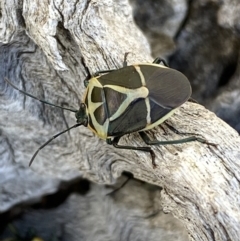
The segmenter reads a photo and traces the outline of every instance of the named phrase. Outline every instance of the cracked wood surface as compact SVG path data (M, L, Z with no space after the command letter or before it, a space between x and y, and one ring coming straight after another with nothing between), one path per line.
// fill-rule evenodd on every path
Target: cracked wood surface
M87 74L87 68L93 73L98 70L119 68L122 64L124 52L130 52L128 63L151 62L148 44L133 22L130 8L127 1L77 1L73 3L68 1L42 1L38 3L34 1L13 2L7 0L2 2L3 9L0 60L1 76L0 83L1 97L0 101L1 157L1 185L2 189L0 199L2 212L18 202L36 198L41 194L53 192L59 184L60 180L68 180L80 176L100 184L113 184L123 171L132 172L135 178L162 187L160 199L164 212L170 212L184 223L191 240L239 240L240 220L239 182L240 178L239 156L240 139L238 133L199 104L186 103L166 122L182 133L193 133L217 145L216 147L210 145L194 142L177 145L156 146L152 147L157 156L156 161L158 167L153 170L149 153L115 149L93 135L90 130L82 127L60 137L50 145L41 151L30 169L27 164L35 150L50 137L75 122L73 114L46 106L20 94L5 83L3 78L7 77L20 88L40 97L60 105L77 108L84 94L83 80ZM149 136L162 140L180 139L189 135L175 133L165 124L148 132ZM123 137L120 144L139 146L144 145L136 132ZM22 12L23 19L19 17L18 11Z

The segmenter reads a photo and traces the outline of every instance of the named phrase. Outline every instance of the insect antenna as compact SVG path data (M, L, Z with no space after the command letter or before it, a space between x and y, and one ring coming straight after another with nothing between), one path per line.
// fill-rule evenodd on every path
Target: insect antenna
M60 132L61 133L58 133L51 138L37 149L37 150L32 157L29 163L29 165L30 167L32 163L40 150L42 149L47 145L53 140L59 136L72 129L82 125L84 123L78 123L70 127L65 130Z
M53 104L44 100L40 99L39 98L28 93L22 90L21 90L7 79L8 78L4 78L5 81L15 89L19 91L19 92L23 94L39 101L45 104L47 104L51 106L52 106L66 110L73 112L77 113L76 112L78 111L74 109L67 108Z

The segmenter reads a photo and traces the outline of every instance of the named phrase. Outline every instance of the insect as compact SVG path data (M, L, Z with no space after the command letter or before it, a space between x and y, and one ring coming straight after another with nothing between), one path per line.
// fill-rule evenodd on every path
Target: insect
M138 132L143 140L148 145L157 145L176 144L194 141L206 143L206 140L193 136L184 139L167 141L150 140L145 131L151 129L160 124L170 117L176 109L188 100L191 95L191 86L187 78L182 73L168 67L164 60L159 58L155 59L153 63L138 64L127 66L126 59L127 54L125 54L123 67L119 69L99 71L92 76L84 81L86 88L85 96L78 110L61 107L40 99L20 89L14 85L7 79L5 79L13 88L28 96L38 100L43 103L74 112L76 117L76 124L65 130L55 135L41 146L40 146L31 159L29 165L30 166L38 153L42 149L54 139L60 135L72 129L82 125L87 127L99 137L116 148L135 150L151 153L153 167L156 167L155 158L155 154L149 146L143 147L139 147L123 145L118 144L121 137L129 133Z

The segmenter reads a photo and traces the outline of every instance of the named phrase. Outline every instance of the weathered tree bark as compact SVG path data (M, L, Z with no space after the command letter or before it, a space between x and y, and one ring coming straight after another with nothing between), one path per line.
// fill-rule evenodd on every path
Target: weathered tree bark
M160 199L165 212L170 212L184 223L191 240L239 240L240 218L239 184L240 178L240 139L238 133L202 106L192 103L186 103L166 122L182 133L193 133L217 145L215 146L194 142L177 145L153 146L156 157L157 168L153 169L149 154L140 152L115 149L96 137L90 130L82 127L60 137L40 152L30 170L27 166L31 156L38 147L54 134L73 124L75 120L73 114L42 104L15 91L4 80L5 76L22 89L32 94L62 106L77 108L84 94L83 80L87 74L87 68L93 73L99 70L114 69L122 66L124 52L130 52L127 63L151 62L148 43L133 23L131 10L127 1L113 1L109 0L97 1L43 1L29 0L16 2L7 0L2 0L0 71L0 86L1 96L0 103L1 157L0 180L2 188L0 199L2 212L20 201L36 198L40 193L54 191L60 180L69 180L79 175L99 184L111 184L125 171L132 172L135 178L162 187ZM147 133L152 137L162 140L182 139L187 134L176 134L164 124ZM136 132L121 138L121 144L140 146L144 145ZM122 208L128 208L127 204Z

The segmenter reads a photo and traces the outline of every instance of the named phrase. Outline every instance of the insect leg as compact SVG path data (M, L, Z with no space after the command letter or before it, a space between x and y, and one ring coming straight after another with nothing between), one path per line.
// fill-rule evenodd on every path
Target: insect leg
M83 61L85 69L86 69L87 75L85 79L84 80L84 85L86 89L88 85L89 84L89 80L90 80L92 76L91 75L89 69L86 65L84 61Z
M108 70L104 70L98 71L92 75L94 76L92 77L100 76L98 75L103 74L111 72L117 70L115 69L112 69Z
M153 63L158 64L162 63L161 62L167 67L169 67L165 60L159 57L157 57L153 62Z
M207 142L206 140L195 136L189 136L191 137L176 140L164 141L159 141L155 139L156 140L150 140L150 139L145 132L139 132L140 135L144 142L148 145L161 145L176 144L180 144L189 142L196 141L207 144L216 146L215 144Z
M197 103L199 102L191 97L187 100L190 102L199 104Z
M118 143L120 139L123 136L118 136L120 137L116 137L113 139L107 139L107 143L114 146L115 148L122 149L137 150L147 152L149 152L152 158L152 162L153 168L156 168L157 164L156 166L155 159L155 154L151 148L149 147L138 147L130 146L118 145Z
M95 72L93 75L89 75L85 78L84 82L84 86L87 87L89 83L89 81L92 77L96 77L102 74L105 74L116 70L117 69L112 69L110 70L104 70Z
M127 67L128 66L127 61L127 57L130 52L126 52L124 55L123 67Z
M109 70L104 70L98 71L92 75L94 76L92 77L100 76L98 75L109 73L116 70L117 69L111 69ZM130 53L128 52L127 51L124 55L123 67L127 67L127 55Z
M102 74L106 74L116 70L117 69L111 69L109 70L103 70L95 72L92 76L90 76L88 75L86 79L85 78L84 83L85 87L87 87L89 82L89 79L92 77L96 77ZM126 52L124 55L123 67L127 67L127 56L129 53L130 52Z

